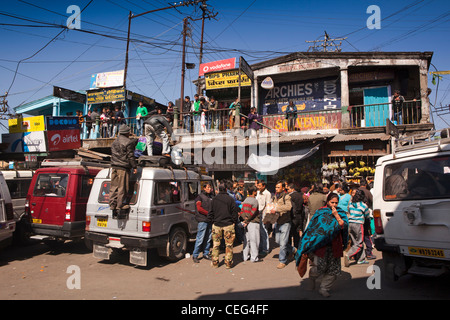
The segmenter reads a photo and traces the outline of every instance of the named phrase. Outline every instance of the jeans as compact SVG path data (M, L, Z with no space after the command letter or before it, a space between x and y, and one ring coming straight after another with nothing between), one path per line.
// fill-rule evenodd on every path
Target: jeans
M212 241L211 238L212 228L212 224L207 222L199 222L198 225L196 240L193 253L193 257L196 258L198 257L202 247L204 244L203 255L203 256L208 255L210 250Z
M193 115L194 129L194 133L200 133L201 131L201 126L200 122L201 120L201 116L199 115Z
M144 119L142 118L138 119L136 119L136 127L137 131L136 135L138 136L142 136L143 134Z
M184 128L187 132L188 133L192 132L191 131L191 116L189 115L185 115L184 118Z
M290 230L291 226L289 222L288 222L281 225L277 224L275 224L274 231L275 238L275 242L280 245L279 261L282 263L286 263L287 261L288 255L293 252L293 248L289 242Z
M247 229L244 235L243 254L243 260L246 261L248 260L250 255L250 261L254 262L258 261L258 257L260 240L260 223L252 223L252 222L247 225Z

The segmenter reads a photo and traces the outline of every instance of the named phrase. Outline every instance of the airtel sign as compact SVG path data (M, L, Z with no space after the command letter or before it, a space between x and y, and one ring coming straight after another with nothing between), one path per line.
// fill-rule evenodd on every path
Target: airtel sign
M199 77L205 75L203 74L213 72L220 71L234 69L236 68L236 58L228 58L230 59L226 59L207 63L201 64L199 70Z
M81 147L80 130L75 129L73 130L61 130L47 131L48 145L48 151L56 151L73 149L77 149Z

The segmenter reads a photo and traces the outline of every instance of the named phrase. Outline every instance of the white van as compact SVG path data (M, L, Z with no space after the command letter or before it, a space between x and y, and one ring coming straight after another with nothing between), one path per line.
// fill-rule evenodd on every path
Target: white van
M436 139L418 143L417 137L410 137L408 146L393 147L393 154L379 158L377 162L374 183L374 195L373 211L376 233L374 241L376 249L382 252L386 279L395 280L406 273L426 276L438 276L449 270L450 264L450 138ZM445 133L442 137L449 137L447 128ZM435 132L430 132L430 136Z
M159 255L173 261L183 258L186 252L187 242L195 239L198 224L195 218L195 200L201 189L202 182L212 182L212 177L201 175L193 171L180 169L171 169L159 167L144 167L138 169L138 173L130 177L130 211L114 216L109 207L110 169L105 169L99 172L95 179L88 202L86 217L86 238L93 242L93 256L100 259L109 259L113 250L130 250L130 263L142 266L147 266L147 249L157 248Z
M16 222L16 229L14 235L15 240L20 243L25 244L29 242L31 231L26 215L25 206L27 194L31 183L34 172L34 170L1 170L8 187L12 202L14 213L14 218Z
M9 190L4 177L0 171L0 247L4 247L10 244L12 240L13 234L15 230L16 224L14 217L13 207Z

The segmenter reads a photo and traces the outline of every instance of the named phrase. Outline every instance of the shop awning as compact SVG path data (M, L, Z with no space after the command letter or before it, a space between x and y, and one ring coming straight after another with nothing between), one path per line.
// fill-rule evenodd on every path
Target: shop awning
M308 147L293 151L289 152L280 152L277 154L268 155L264 155L260 156L253 153L251 153L246 164L256 171L267 175L271 175L276 174L279 169L286 167L296 162L307 158L315 153L320 147L321 143L315 143Z

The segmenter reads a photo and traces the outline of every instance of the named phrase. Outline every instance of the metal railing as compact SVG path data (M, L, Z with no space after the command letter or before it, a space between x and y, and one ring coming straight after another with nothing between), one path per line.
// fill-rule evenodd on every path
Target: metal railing
M386 126L386 119L390 119L395 125L412 124L420 123L421 117L421 100L412 100L410 101L403 101L401 105L398 109L394 106L392 102L388 103L358 105L349 107L350 119L350 127L367 127Z

